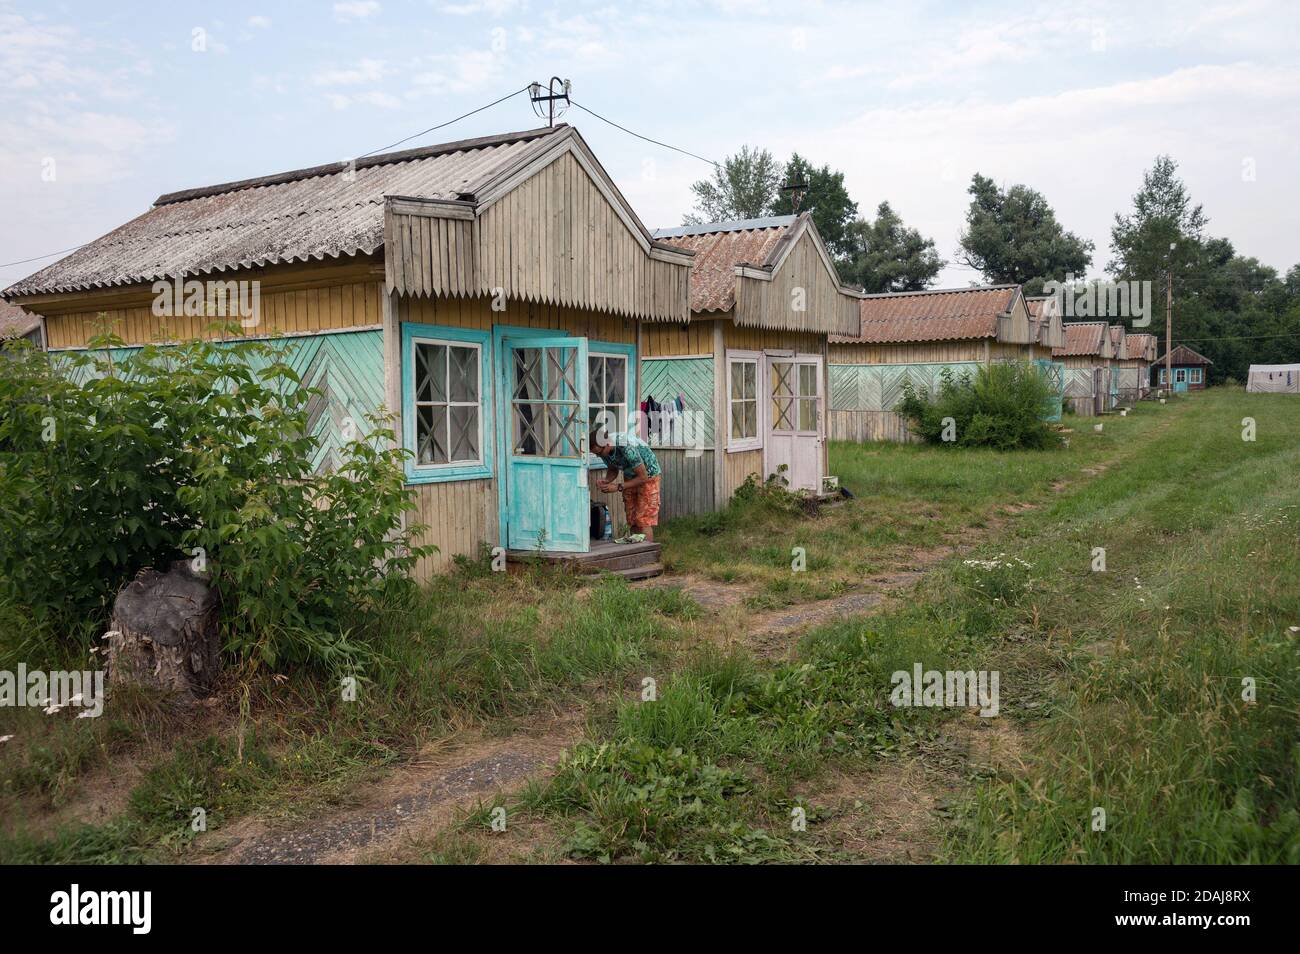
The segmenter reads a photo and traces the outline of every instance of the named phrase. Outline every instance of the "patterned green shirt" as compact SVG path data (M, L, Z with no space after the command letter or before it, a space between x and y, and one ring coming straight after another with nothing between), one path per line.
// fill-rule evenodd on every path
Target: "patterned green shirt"
M636 476L635 470L638 465L645 465L647 478L660 475L661 469L656 457L649 445L638 437L631 434L613 434L610 438L613 444L611 452L607 455L601 455L601 459L607 467L621 468L624 479L630 479Z

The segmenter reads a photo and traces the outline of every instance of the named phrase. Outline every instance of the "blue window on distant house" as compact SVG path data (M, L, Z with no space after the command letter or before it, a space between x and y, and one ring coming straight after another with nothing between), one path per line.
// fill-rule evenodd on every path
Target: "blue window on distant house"
M407 477L411 484L488 477L493 473L491 406L488 400L491 332L417 324L402 325L402 444L413 455L406 462Z
M1167 383L1167 374L1165 368L1161 368L1159 371L1159 383L1163 385Z
M1184 368L1176 368L1174 371L1174 377L1175 383L1186 383L1187 379L1188 369Z

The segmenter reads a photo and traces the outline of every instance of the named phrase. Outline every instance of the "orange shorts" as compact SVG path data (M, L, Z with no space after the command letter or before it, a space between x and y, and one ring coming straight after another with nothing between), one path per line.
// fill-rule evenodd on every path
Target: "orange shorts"
M655 476L643 484L629 489L624 487L621 492L627 521L630 526L641 528L657 526L660 506L660 476Z

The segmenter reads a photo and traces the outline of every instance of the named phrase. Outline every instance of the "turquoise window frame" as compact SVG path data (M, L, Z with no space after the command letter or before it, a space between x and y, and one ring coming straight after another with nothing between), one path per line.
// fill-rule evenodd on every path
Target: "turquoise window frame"
M491 331L411 323L403 323L401 345L402 444L411 453L405 462L406 482L410 485L474 479L492 478L494 471L494 455L496 439L494 389L491 375L493 342ZM417 465L415 459L414 342L426 340L474 344L479 348L480 358L479 414L481 462L468 464Z
M627 358L628 377L626 388L628 423L635 430L639 408L639 393L637 389L637 366L635 345L625 344L588 339L588 356L611 355ZM589 452L588 470L605 469L605 465L600 458Z

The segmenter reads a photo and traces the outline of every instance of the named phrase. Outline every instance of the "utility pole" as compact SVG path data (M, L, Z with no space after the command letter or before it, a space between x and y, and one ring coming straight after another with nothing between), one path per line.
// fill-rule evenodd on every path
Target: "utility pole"
M1165 286L1165 383L1169 388L1170 394L1174 394L1174 268L1169 268L1169 279Z
M1174 390L1174 382L1172 372L1172 280L1173 254L1176 243L1171 243L1167 272L1166 321L1166 359L1165 363L1166 375L1166 388L1171 395Z

